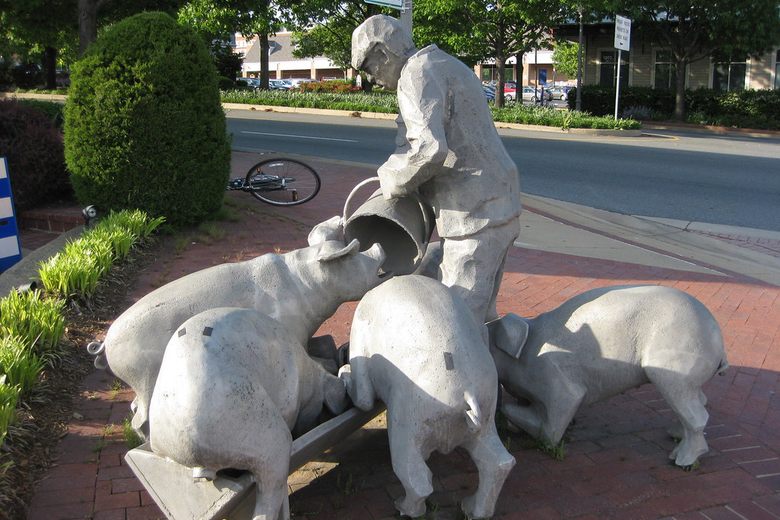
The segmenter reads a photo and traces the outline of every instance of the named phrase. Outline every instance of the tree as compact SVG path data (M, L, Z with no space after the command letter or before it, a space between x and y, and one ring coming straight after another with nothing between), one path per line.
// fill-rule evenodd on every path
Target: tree
M510 56L518 56L518 71L522 73L522 54L540 45L546 39L549 29L562 20L563 13L559 0L418 0L415 4L415 35L433 37L458 56L481 60L491 57L495 59L499 80L496 95L496 106L501 107L504 103L504 83L505 63Z
M299 58L321 56L325 56L339 67L345 70L351 68L351 35L355 28L367 18L382 11L378 6L366 3L362 0L302 0L291 7L289 21L294 29L293 42L295 46L294 55ZM368 87L368 82L363 83Z
M670 50L676 70L675 99L675 118L682 121L685 116L685 90L686 72L688 65L697 61L715 56L756 55L767 51L780 41L780 7L777 0L726 0L719 2L703 0L669 0L662 2L643 0L624 0L617 3L615 12L624 13L654 40L659 42Z
M50 89L56 88L56 68L59 50L63 48L72 48L75 38L76 23L73 15L75 8L75 0L59 0L55 1L39 0L0 0L0 26L3 27L4 36L14 53L26 57L41 56L46 80L46 87Z
M579 44L565 41L560 41L555 43L553 54L553 63L556 69L562 73L570 77L575 77L578 70L578 64Z
M268 0L191 0L179 13L179 19L194 27L202 34L211 35L216 39L225 39L237 31L245 36L257 35L260 42L261 74L261 88L269 89L269 34L275 34L281 27L281 22L285 11L279 3Z
M151 10L163 11L171 14L175 13L176 9L187 0L135 0L131 2L116 0L77 0L77 13L79 42L79 56L83 55L88 45L96 40L99 23L107 21L114 22L131 15L139 12Z

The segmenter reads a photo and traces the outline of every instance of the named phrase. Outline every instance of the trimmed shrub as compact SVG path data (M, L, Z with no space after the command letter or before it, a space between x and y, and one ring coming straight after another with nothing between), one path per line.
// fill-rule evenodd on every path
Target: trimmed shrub
M28 209L59 198L70 197L72 193L65 168L62 136L48 115L35 108L14 100L0 100L0 156L7 157L15 205L18 210Z
M77 197L81 203L97 205L103 211L139 208L154 216L163 216L174 225L196 223L220 208L229 174L230 162L230 145L219 95L217 73L206 45L191 29L179 25L166 13L150 12L136 15L121 21L104 32L72 70L68 101L65 110L65 154Z
M328 80L328 81L301 83L298 88L302 92L320 92L341 93L360 92L362 91L361 87L355 86L351 81L345 80Z
M709 89L686 90L686 110L689 122L714 125L764 129L780 129L780 90L751 90L727 92L720 92ZM668 119L673 116L675 104L675 93L669 90L640 87L621 88L620 108L623 116L637 117L640 113L650 119ZM597 115L609 115L614 113L615 88L597 86L584 86L582 92L582 110ZM576 101L576 88L569 91L568 104L570 109L574 108Z
M64 104L59 102L31 99L21 99L18 101L24 105L32 107L47 115L57 129L62 129L64 122ZM63 157L63 165L64 163L64 155Z

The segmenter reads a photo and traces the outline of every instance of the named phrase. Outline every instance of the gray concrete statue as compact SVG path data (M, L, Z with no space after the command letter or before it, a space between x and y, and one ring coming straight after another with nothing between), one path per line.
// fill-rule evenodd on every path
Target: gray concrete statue
M528 321L511 314L489 324L491 348L501 384L512 395L531 402L528 406L504 402L502 410L509 421L530 434L553 444L558 444L580 405L600 401L651 381L680 419L680 425L669 432L681 440L669 456L678 465L689 469L708 448L703 432L708 419L702 385L717 373L722 373L728 366L719 326L712 315L698 300L676 289L659 286L635 286L594 289L576 296L555 309Z
M447 454L460 445L468 451L480 472L477 492L463 501L462 508L470 518L490 517L504 481L515 462L498 437L494 420L498 384L494 365L482 334L483 325L475 321L469 309L453 292L436 280L415 275L394 278L367 293L356 309L350 337L350 364L342 367L340 374L355 405L364 411L372 408L377 398L386 404L389 442L393 469L405 489L405 496L395 502L401 514L417 517L426 513L425 498L432 493L432 474L425 462L434 450Z
M416 191L434 209L438 233L443 243L443 258L440 268L440 279L463 299L479 321L496 319L495 301L507 252L519 233L520 195L517 167L507 153L496 131L480 82L473 72L461 62L432 45L419 50L415 48L409 33L396 19L381 14L365 20L354 32L352 38L352 66L366 72L378 85L397 90L399 108L403 123L399 128L402 138L397 140L398 148L378 170L383 195L387 198L400 197Z
M198 314L182 323L167 344L151 402L149 421L151 448L157 454L193 469L193 476L214 480L217 471L228 468L251 471L257 485L253 518L266 520L289 519L287 478L293 435L304 432L315 426L324 404L334 415L343 412L348 404L344 386L338 378L328 373L307 355L304 345L279 322L252 309L216 308Z
M379 271L385 256L380 246L376 245L360 253L358 241L346 245L338 240L326 240L285 254L266 254L248 261L218 265L177 279L149 293L124 312L112 324L100 349L114 374L132 387L135 392L133 427L145 435L149 403L167 342L181 323L198 313L211 308L233 306L256 309L279 321L289 332L297 343L304 345L324 321L333 314L341 303L360 299L363 294L383 281ZM329 236L324 231L319 238ZM331 229L328 224L321 229ZM316 235L309 238L317 241Z

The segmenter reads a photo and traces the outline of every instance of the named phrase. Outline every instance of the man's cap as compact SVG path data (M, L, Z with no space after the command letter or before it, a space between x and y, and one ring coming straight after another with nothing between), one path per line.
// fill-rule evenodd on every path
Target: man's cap
M413 40L408 30L398 19L385 15L376 15L367 19L355 29L352 35L352 52L351 63L354 68L359 70L365 61L372 48L378 43L382 43L392 52L400 56L405 55L410 49L414 48Z

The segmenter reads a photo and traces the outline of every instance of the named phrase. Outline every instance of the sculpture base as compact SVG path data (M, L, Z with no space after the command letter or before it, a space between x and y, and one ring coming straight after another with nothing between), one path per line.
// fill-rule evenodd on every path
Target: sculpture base
M254 479L250 473L242 472L234 477L220 472L214 481L193 481L192 469L154 454L147 443L128 452L125 457L126 462L165 515L171 520L196 519L200 520L221 519L249 519L254 508L255 494ZM290 463L290 474L309 461L361 427L385 409L381 404L367 413L354 408L322 424L293 441Z

